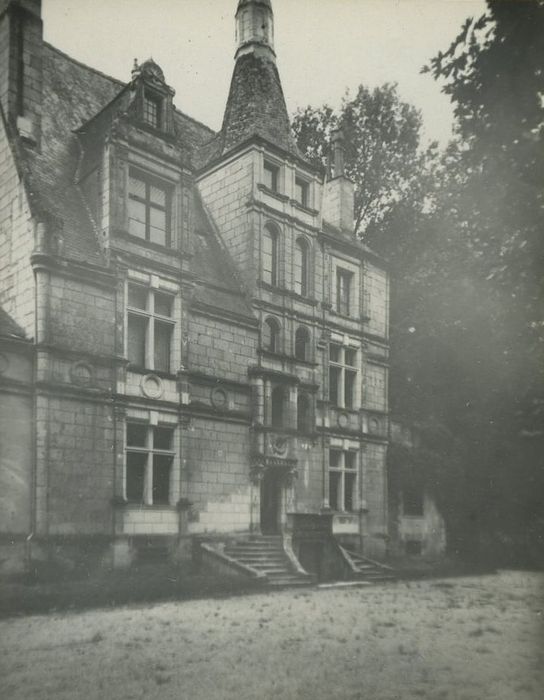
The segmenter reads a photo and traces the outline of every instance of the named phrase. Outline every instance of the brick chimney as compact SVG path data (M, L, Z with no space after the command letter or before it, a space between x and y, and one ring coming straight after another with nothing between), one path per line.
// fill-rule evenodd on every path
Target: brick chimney
M0 101L5 114L10 123L28 143L39 145L41 129L42 74L42 54L43 28L41 16L41 0L0 0Z
M324 220L336 227L352 233L354 224L354 183L345 175L345 141L342 129L338 129L333 132L331 142L331 174L324 188L322 215Z

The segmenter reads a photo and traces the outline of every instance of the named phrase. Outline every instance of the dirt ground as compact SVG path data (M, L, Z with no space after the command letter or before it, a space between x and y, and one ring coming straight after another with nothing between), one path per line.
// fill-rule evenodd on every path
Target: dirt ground
M496 575L396 583L360 588L290 590L225 599L198 600L6 620L0 623L0 697L6 700L152 699L231 700L357 700L405 700L411 698L466 700L540 700L544 695L544 573L502 572Z

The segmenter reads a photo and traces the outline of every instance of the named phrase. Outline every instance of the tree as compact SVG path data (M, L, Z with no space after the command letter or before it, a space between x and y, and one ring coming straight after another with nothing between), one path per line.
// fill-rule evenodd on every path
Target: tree
M421 115L414 107L400 100L395 85L385 84L372 90L361 85L353 99L347 92L337 113L328 104L317 108L309 106L297 112L293 120L293 127L299 148L314 164L327 168L331 131L342 127L346 142L346 173L355 183L355 232L363 238L370 237L374 231L382 230L382 224L396 206L412 197L424 164L425 156L420 149Z

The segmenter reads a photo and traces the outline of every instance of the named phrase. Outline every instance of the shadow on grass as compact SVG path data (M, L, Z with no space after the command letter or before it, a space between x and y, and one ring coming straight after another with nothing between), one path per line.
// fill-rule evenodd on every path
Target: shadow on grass
M59 611L77 611L94 608L114 607L129 604L239 595L262 591L262 584L198 572L192 566L177 567L161 564L144 564L126 571L109 571L80 575L50 571L0 582L0 618L34 614L47 614Z

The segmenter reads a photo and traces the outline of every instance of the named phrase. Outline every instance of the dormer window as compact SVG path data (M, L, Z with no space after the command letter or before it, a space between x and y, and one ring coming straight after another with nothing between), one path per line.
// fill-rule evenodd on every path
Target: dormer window
M295 177L295 200L300 204L305 207L309 207L309 183L305 180L299 177Z
M279 167L268 161L265 161L263 168L264 184L270 191L278 192L279 176Z
M148 90L145 90L143 100L143 121L148 125L158 130L161 126L162 98Z
M134 236L159 245L170 246L170 225L169 208L170 194L169 190L157 181L139 172L131 171L129 177L128 222L128 233Z

